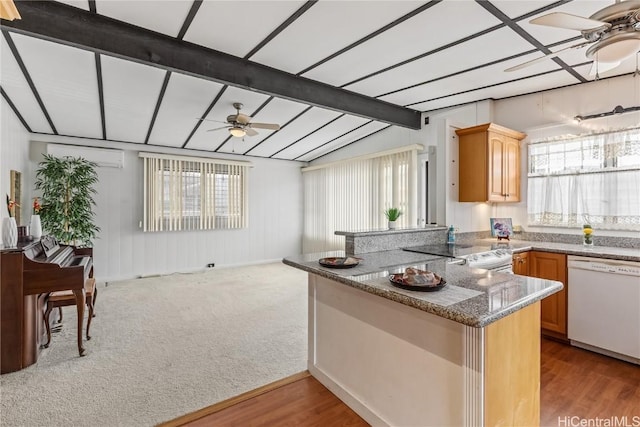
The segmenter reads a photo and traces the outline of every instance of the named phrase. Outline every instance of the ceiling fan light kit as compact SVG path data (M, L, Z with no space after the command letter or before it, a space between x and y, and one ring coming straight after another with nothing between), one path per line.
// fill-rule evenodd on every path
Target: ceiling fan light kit
M620 62L637 53L640 49L640 32L636 31L632 32L620 32L612 35L589 47L586 52L587 59L595 59L599 62L611 63Z
M246 135L246 131L243 129L239 127L233 127L229 129L229 132L232 136L240 138L240 137L244 137Z

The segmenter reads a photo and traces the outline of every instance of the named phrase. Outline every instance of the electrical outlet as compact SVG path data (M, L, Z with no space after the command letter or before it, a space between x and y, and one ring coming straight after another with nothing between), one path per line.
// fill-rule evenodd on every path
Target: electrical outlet
M208 265L207 263L207 268L211 268L215 267L215 263L209 263Z

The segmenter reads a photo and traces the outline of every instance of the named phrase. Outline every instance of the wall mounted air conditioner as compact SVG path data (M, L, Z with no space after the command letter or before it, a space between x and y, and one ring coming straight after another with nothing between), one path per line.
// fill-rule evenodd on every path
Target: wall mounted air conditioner
M68 145L52 144L47 144L47 154L57 157L63 157L67 156L76 158L77 156L96 163L100 167L124 168L124 152L121 150L86 147Z

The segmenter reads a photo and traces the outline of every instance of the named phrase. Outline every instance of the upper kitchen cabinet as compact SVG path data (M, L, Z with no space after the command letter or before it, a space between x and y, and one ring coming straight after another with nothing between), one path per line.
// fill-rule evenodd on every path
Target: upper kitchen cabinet
M525 134L491 123L468 128L455 130L459 140L459 202L520 202L520 141L525 138Z

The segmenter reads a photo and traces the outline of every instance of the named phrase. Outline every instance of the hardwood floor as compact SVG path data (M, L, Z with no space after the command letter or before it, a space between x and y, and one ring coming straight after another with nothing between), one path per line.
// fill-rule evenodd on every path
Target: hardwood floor
M233 426L252 427L264 426L293 427L303 426L316 427L357 427L369 425L307 372L304 372L266 386L262 388L228 400L164 424L158 427L184 426L189 427L229 427Z
M626 422L628 426L640 426L640 366L624 362L565 344L543 338L541 345L541 425L546 426L560 426L583 425L562 421L573 417L584 419L627 417Z
M640 366L624 362L544 338L541 343L541 425L558 427L576 425L587 425L588 420L617 418L625 421L627 426L640 426ZM316 380L306 372L282 380L264 387L166 423L160 427L186 426L190 427L259 426L337 426L352 427L369 425ZM604 424L602 420L600 425L626 425L622 424Z

